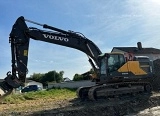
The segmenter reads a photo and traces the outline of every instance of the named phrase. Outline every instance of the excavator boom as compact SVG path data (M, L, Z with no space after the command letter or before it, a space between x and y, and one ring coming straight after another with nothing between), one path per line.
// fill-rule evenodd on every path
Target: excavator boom
M28 20L21 16L16 21L12 28L10 35L9 42L11 43L12 63L12 72L8 72L6 77L5 80L1 86L1 95L6 93L6 92L10 91L14 88L16 88L23 85L25 81L27 72L28 72L27 66L28 60L28 55L29 45L30 39L33 39L51 43L54 44L60 45L72 48L79 50L83 52L88 56L89 60L89 61L94 69L94 70L98 72L99 65L98 56L102 53L98 47L92 41L88 39L82 34L77 32L69 31L62 30L45 24L39 24L39 23ZM30 27L27 26L26 21L32 23L42 26L46 29L50 29L52 31L41 30L36 28Z

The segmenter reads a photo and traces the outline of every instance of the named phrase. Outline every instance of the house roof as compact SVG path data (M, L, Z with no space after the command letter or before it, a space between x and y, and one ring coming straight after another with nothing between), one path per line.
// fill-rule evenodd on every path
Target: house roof
M113 47L112 51L110 52L112 52L116 49L126 52L130 53L128 52L130 52L134 54L160 54L160 49L153 48L149 47L151 48L144 48L142 47L142 43L141 42L137 42L137 47Z
M160 49L152 48L143 48L139 49L138 47L115 47L111 50L114 51L112 50L117 49L125 52L129 52L137 54L160 54Z

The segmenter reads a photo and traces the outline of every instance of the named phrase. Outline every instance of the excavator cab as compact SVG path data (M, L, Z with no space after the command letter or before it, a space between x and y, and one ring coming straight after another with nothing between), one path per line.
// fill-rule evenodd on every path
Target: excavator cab
M106 54L99 55L100 69L100 75L99 77L100 83L104 84L105 83L112 83L125 81L129 81L133 80L136 81L144 79L153 77L153 70L152 72L153 66L151 62L148 57L140 56L142 57L136 56L132 59L134 60L127 60L124 54L122 53L104 53Z
M117 77L115 78L120 77L118 78L122 77L122 75L119 71L118 73L118 69L124 65L126 61L126 60L123 54L121 53L106 53L104 54L103 54L99 56L100 66L100 80L102 83L105 82L113 81L113 77Z

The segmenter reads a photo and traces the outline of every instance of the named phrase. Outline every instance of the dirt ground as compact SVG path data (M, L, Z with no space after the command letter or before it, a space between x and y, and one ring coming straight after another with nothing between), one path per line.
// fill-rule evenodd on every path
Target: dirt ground
M0 116L25 116L67 116L108 116L159 116L160 114L160 93L154 93L151 95L137 95L129 97L128 96L118 97L116 98L102 99L95 101L87 101L89 100L82 101L78 100L80 99L75 98L69 99L71 98L65 98L67 99L63 100L56 101L52 99L36 100L32 100L19 104L0 104Z

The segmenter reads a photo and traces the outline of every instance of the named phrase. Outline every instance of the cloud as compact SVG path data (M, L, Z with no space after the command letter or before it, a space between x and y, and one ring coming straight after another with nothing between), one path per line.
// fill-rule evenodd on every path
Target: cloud
M135 46L138 41L142 41L146 47L148 46L152 46L157 45L154 47L160 47L156 44L158 43L159 43L159 39L160 33L159 35L158 31L160 28L160 22L159 24L160 16L160 2L155 0L154 1L148 0L145 1L141 0L134 1L136 0L120 1L121 0L116 1L110 0L112 1L104 1L99 4L96 1L92 2L92 6L93 5L95 9L93 11L91 15L93 15L92 19L94 23L87 28L86 29L86 33L90 31L90 37L95 39L93 41L97 42L101 49L104 49L104 47L125 46ZM151 42L152 38L153 39L155 40Z
M133 12L133 14L139 13L137 14L140 15L140 19L138 21L140 26L139 33L137 31L137 35L135 37L143 42L146 47L150 47L153 46L159 48L160 48L158 44L156 44L160 42L159 36L160 38L160 33L157 31L160 30L160 21L159 23L160 17L160 2L157 0L146 0L145 2L142 0L135 2L134 0L130 0L130 2L128 2L129 8L131 9L129 10ZM135 22L133 23L138 23L136 22ZM132 41L134 41L133 39Z

